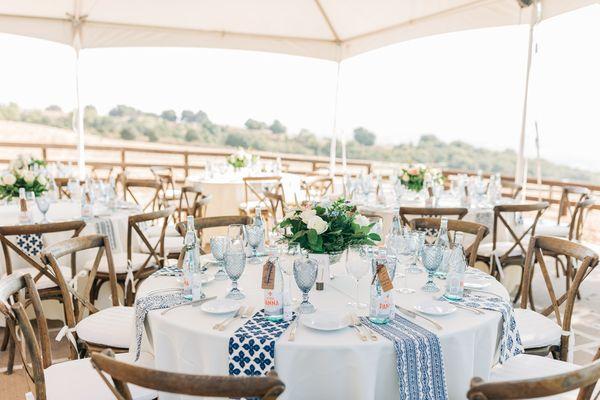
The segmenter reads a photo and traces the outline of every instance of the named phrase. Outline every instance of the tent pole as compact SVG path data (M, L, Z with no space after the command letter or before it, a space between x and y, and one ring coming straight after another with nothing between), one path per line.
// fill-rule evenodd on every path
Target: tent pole
M524 185L527 175L525 157L525 145L527 121L528 100L530 85L531 70L534 39L534 31L535 25L539 22L541 15L541 0L535 0L533 7L531 19L529 26L528 46L528 50L526 72L525 90L524 95L520 137L519 141L518 154L516 166L515 182ZM522 196L527 196L524 192Z
M73 38L72 45L75 51L75 93L76 101L75 108L73 112L73 119L72 123L74 132L77 133L78 165L78 177L80 181L84 180L86 176L85 157L84 128L84 113L82 109L80 91L80 62L81 40L81 28L83 21L81 14L81 7L80 0L75 0L73 10L72 20Z
M335 178L336 158L336 145L338 133L337 130L338 108L339 104L340 73L341 65L341 61L338 61L337 65L336 82L335 94L334 103L333 128L332 139L330 145L330 160L329 173L331 178Z

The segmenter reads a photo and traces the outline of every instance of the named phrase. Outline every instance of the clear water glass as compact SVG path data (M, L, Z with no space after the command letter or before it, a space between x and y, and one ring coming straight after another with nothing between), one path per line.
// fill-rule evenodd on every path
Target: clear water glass
M226 250L228 242L228 237L224 236L215 236L210 239L210 245L211 253L217 261L218 265L218 270L215 275L215 280L226 280L228 276L224 268L225 266L225 258Z
M36 203L39 210L42 214L43 216L42 223L44 223L48 222L47 216L46 215L49 209L50 205L50 199L43 193L36 197L35 198Z
M251 247L252 253L251 257L249 257L248 262L252 264L256 264L261 262L261 261L258 255L258 247L263 243L264 237L264 230L263 226L257 225L246 226L246 238L249 246Z
M406 270L406 272L416 274L420 274L422 271L417 264L421 253L421 250L425 242L425 232L412 231L407 234L408 243L410 247L410 251L413 256L412 261L410 265Z
M432 244L428 244L423 246L421 254L423 265L428 273L428 280L422 288L423 291L428 292L436 292L440 290L438 286L434 283L434 276L442 261L444 253L444 247L438 246Z
M402 236L398 242L399 246L396 250L396 254L397 262L402 265L403 264L407 266L404 270L407 270L413 258L413 247L411 242L413 239L408 235L406 236ZM402 283L400 287L396 288L396 291L403 294L410 294L415 293L415 289L408 287L408 273L398 274L396 275L402 278Z
M244 251L237 251L228 247L225 256L225 270L229 278L232 282L232 286L226 297L227 298L237 300L244 299L245 295L238 287L237 281L241 276L245 268L246 260L246 256Z
M308 294L314 285L316 281L318 269L318 263L314 260L307 257L303 257L295 260L293 266L293 271L295 280L298 287L302 293L302 301L299 307L301 313L306 314L313 313L316 311L316 307L310 303Z
M367 307L367 304L359 302L360 294L359 290L360 286L359 283L361 279L366 275L369 270L371 266L372 257L370 255L371 251L361 251L359 259L353 259L346 262L346 270L347 274L355 280L356 284L356 296L355 301L348 302L348 306L349 305L358 309L365 308Z

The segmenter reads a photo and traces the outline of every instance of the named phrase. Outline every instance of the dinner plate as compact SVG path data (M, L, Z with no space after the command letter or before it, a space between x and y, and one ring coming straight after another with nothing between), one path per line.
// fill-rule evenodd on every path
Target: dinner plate
M206 274L206 273L202 275L202 284L206 284L211 282L215 280L215 276L214 275ZM183 276L179 276L175 278L178 283L183 283Z
M301 321L304 326L317 330L326 331L332 331L342 329L348 327L350 320L348 315L337 311L318 311L311 314L302 314Z
M221 314L230 313L238 310L241 306L240 302L232 299L223 298L221 299L216 299L205 302L200 307L201 310L210 314Z
M469 276L465 279L464 283L464 287L470 289L482 289L487 287L491 285L491 281L488 279L484 277Z
M415 310L425 314L437 316L441 316L450 314L456 311L456 307L450 303L443 301L427 300L413 306Z

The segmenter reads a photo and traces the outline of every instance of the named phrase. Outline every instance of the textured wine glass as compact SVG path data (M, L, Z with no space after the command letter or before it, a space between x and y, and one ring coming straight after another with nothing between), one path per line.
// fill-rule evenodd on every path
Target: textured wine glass
M235 251L231 251L230 252L228 248L225 255L225 270L228 276L232 282L232 286L230 290L226 296L226 298L238 300L246 298L245 296L238 287L237 282L241 276L245 268L246 256L244 252Z
M215 236L210 239L210 245L211 253L217 261L218 265L218 270L215 275L215 280L226 280L228 276L224 269L225 263L225 256L228 240L227 236Z
M402 236L397 242L399 246L396 252L397 261L401 264L404 263L409 263L413 258L413 247L411 243L412 239L408 236ZM411 294L416 291L408 286L408 273L402 274L395 274L402 278L402 285L396 289L399 293L406 294ZM408 269L409 267L405 268Z
M425 240L425 232L420 232L415 231L407 233L407 237L409 241L410 251L413 255L412 261L410 265L406 270L406 272L417 274L422 272L421 268L418 267L417 262L423 245Z
M308 294L315 283L317 277L318 265L316 261L306 257L294 260L293 271L294 277L298 287L302 293L302 302L299 307L301 313L305 314L314 313L316 310L315 306L310 303Z
M50 202L48 198L45 194L41 194L35 198L36 203L39 210L41 212L43 216L42 223L44 223L48 222L47 216L46 215L48 211L50 206Z
M246 238L248 243L252 250L252 254L248 261L249 263L254 264L260 263L261 261L258 255L258 248L263 241L264 237L264 227L256 225L246 226Z
M437 246L432 244L424 245L421 254L423 264L428 273L428 280L426 284L421 289L426 292L436 292L440 290L438 286L433 281L435 272L439 267L441 263L443 258L444 250L441 246Z

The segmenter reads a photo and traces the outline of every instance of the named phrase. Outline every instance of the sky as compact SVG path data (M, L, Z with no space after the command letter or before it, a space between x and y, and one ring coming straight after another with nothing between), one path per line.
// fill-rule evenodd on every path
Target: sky
M434 134L444 140L463 140L475 145L498 149L517 148L521 126L527 50L527 26L517 26L461 32L422 38L386 47L345 60L340 66L338 123L341 133L349 137L356 126L363 126L375 132L379 143L398 143L418 140L421 134ZM325 137L332 132L337 72L337 64L327 61L285 55L233 50L169 48L84 49L80 59L80 79L82 102L96 106L103 114L117 104L127 104L146 111L201 109L216 123L240 126L249 118L268 121L279 118L293 134L305 128ZM600 6L593 6L545 21L536 28L537 51L533 59L529 106L527 154L534 156L535 121L539 128L541 156L562 163L600 171L596 153L600 145L600 55L598 43L600 36ZM13 101L26 108L42 108L53 103L70 110L74 103L74 51L69 47L40 40L0 34L0 104Z

